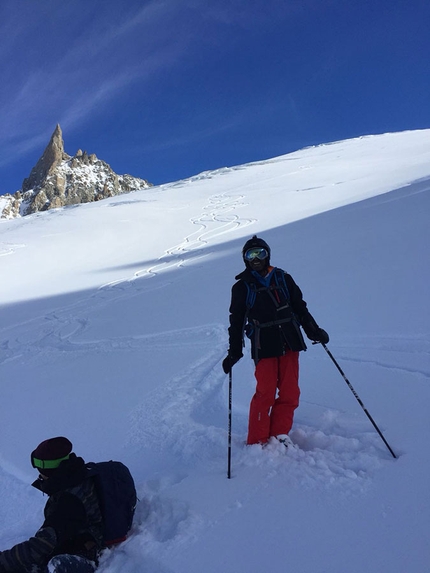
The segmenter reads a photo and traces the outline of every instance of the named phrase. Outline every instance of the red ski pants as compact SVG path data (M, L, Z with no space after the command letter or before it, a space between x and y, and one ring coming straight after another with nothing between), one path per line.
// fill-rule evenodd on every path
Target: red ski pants
M261 359L257 364L255 371L255 377L257 381L256 390L250 405L248 435L247 444L266 443L270 437L282 434L288 434L292 427L294 412L298 406L300 393L298 382L299 374L299 352L288 351L284 356ZM275 396L278 389L278 397Z

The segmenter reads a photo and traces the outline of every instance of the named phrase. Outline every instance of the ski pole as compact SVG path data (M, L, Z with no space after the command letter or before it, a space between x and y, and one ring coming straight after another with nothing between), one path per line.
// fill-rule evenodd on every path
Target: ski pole
M364 405L357 393L330 351L324 343L321 343L323 347L333 362L347 384L351 391L363 410L370 421L381 438L393 457L393 459L397 457L379 429L372 417L367 410Z
M231 477L231 440L232 418L232 366L230 363L229 382L229 393L228 416L228 463L227 476L229 480Z

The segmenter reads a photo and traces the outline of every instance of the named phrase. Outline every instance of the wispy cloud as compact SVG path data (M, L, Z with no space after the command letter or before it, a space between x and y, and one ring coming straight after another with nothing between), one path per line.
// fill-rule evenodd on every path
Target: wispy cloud
M216 3L211 0L130 0L123 3L112 0L76 0L72 3L60 3L55 0L21 0L2 4L0 11L0 26L2 67L0 71L0 145L3 151L0 157L0 166L4 166L46 143L56 123L70 131L97 114L102 114L121 99L125 91L135 86L148 93L156 77L169 78L169 71L179 72L177 68L197 53L201 45L223 42L224 34L231 34L231 26L246 27L262 25L267 9L273 19L275 11L282 18L286 13L284 0L267 0L263 11L259 0L220 0ZM210 127L196 127L194 138L203 138L237 123L237 119L227 120L221 124ZM309 3L317 0L290 0L288 11L295 10L304 2ZM220 29L225 33L218 36Z
M18 11L9 13L0 30L0 34L5 40L2 45L3 67L0 73L0 126L0 145L4 151L0 165L4 165L44 141L57 122L65 126L76 126L97 110L99 112L136 81L150 81L153 75L174 65L186 50L187 40L173 34L173 21L178 5L176 1L157 1L147 2L143 8L124 10L117 2L118 9L92 14L87 11L70 14L67 10L54 12L50 20L46 20L44 11L30 15L32 20L20 19ZM76 18L69 26L67 22L68 17ZM6 29L13 29L15 34L9 35ZM84 3L76 2L83 9Z

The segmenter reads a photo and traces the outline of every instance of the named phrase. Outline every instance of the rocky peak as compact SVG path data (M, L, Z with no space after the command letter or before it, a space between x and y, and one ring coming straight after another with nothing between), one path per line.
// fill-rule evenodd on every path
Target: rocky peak
M24 179L22 187L22 192L26 192L36 187L41 185L44 180L49 176L62 161L70 159L70 157L64 151L64 145L61 128L58 123L44 152L32 170L28 178Z
M22 189L13 195L3 196L3 206L0 210L0 217L14 218L14 216L25 215L69 205L90 202L129 192L148 188L152 185L145 180L128 175L117 175L106 162L99 160L94 153L90 154L79 149L73 157L65 153L61 127L57 125L45 150L28 177L23 182Z

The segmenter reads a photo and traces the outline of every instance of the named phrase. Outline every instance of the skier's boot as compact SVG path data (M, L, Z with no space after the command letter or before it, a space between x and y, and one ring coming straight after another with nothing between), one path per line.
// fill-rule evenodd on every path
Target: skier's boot
M276 436L276 439L287 448L289 447L293 447L293 443L291 439L288 435L289 434L281 434Z

